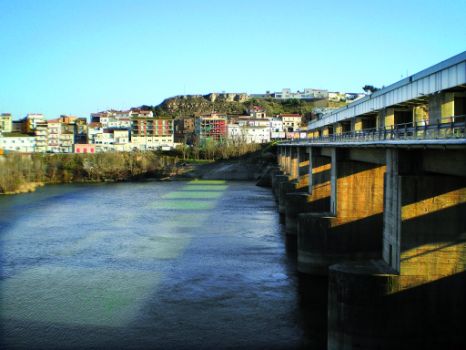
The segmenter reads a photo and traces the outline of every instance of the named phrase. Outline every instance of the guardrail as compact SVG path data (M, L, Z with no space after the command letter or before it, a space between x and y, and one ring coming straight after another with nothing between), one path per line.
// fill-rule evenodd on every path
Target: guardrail
M390 128L377 128L365 129L358 131L353 131L310 138L290 140L293 143L300 143L304 142L308 143L337 142L371 142L397 140L427 140L450 139L458 139L466 137L465 130L465 115L444 118L435 124L419 123L409 123L397 124Z

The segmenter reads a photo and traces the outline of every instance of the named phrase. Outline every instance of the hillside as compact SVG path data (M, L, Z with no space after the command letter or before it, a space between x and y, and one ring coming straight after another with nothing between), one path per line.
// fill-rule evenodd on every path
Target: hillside
M260 106L264 108L268 115L274 115L282 113L293 113L310 114L314 108L331 107L338 107L344 105L344 103L336 103L325 100L312 101L308 101L293 99L287 100L259 99L249 98L247 94L223 93L220 94L214 93L206 95L188 95L172 97L165 100L160 104L156 106L142 106L142 108L151 109L156 115L173 117L182 116L190 116L210 113L214 111L219 113L232 114L244 114L251 106Z

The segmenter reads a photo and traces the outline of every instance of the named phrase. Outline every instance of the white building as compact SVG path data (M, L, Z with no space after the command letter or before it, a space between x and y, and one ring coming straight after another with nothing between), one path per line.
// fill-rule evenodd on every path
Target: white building
M61 127L61 123L59 119L52 119L54 120L49 120L47 126L47 152L58 153L60 152L60 147Z
M271 139L284 139L285 137L283 122L281 118L272 118L270 121Z
M227 138L232 140L245 141L244 137L243 139L242 127L238 124L227 124Z
M32 132L36 129L39 124L43 124L47 121L46 120L43 114L34 113L30 113L29 115L28 113L25 119L26 125L26 129L27 133Z
M241 116L238 120L238 125L241 126L254 126L269 127L270 125L270 120L268 119L261 119L245 118L241 118Z
M227 137L234 141L249 143L266 143L270 142L271 131L269 125L265 126L255 126L244 124L245 125L233 124L227 124Z
M35 152L45 152L47 151L48 139L48 124L46 121L41 123L37 122L35 125L34 133L36 141L36 145Z
M132 117L138 117L153 118L154 116L153 112L151 111L142 110L138 109L131 109L133 110L129 111L129 115Z
M116 119L110 120L107 126L108 128L121 129L125 129L130 130L131 128L131 120L128 118L120 118Z
M165 135L157 136L151 135L147 136L133 135L131 138L131 149L143 150L147 150L172 149L175 147L174 139L174 135L173 134L169 135Z
M282 89L282 91L273 93L272 96L277 99L305 99L309 100L320 99L328 99L328 90L306 88L302 91L293 92L288 88L285 89Z
M100 122L103 128L124 129L130 129L131 127L131 120L128 116L120 117L119 117L115 115L105 115L100 117Z
M65 131L61 133L59 140L59 152L62 153L73 153L73 149L75 136L73 132L67 131Z
M114 134L112 130L103 130L103 132L96 134L94 140L96 145L113 145L114 143Z
M128 144L130 141L130 130L113 130L113 136L115 145L116 144Z
M88 139L90 144L95 144L96 142L97 135L103 133L103 131L102 124L99 122L93 122L89 124L87 129L88 135Z
M36 142L34 136L24 135L8 136L2 135L4 136L0 136L0 149L19 152L26 153L31 153L35 151Z
M281 114L279 117L282 119L284 131L289 132L298 130L300 128L302 121L302 115L298 114Z
M95 149L96 153L99 152L111 152L115 151L115 146L112 144L95 144Z

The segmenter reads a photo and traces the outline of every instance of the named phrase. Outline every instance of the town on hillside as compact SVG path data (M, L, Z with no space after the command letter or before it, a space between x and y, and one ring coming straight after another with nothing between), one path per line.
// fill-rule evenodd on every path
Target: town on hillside
M302 113L285 113L269 116L263 107L254 105L243 115L232 115L214 112L198 116L178 116L174 118L155 115L153 111L142 108L132 108L128 110L109 110L90 114L90 119L69 115L63 115L55 119L48 119L42 114L32 113L17 121L10 113L1 113L0 118L0 154L11 152L26 153L91 153L121 151L138 151L155 150L168 151L183 145L200 145L210 142L263 143L277 140L304 137L306 121ZM279 93L272 93L249 95L255 99L301 99L314 100L325 99L331 101L352 101L365 95L360 94L330 93L326 90L306 89L293 93L288 89L284 89Z

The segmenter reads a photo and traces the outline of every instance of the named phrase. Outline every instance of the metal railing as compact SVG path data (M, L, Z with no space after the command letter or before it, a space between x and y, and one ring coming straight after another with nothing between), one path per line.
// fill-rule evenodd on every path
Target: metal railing
M404 140L431 140L454 139L461 139L466 137L465 130L465 126L466 114L458 116L443 118L434 124L427 124L427 122L418 122L398 124L388 128L373 128L328 135L311 138L303 138L283 142L285 143L305 143L346 142L374 142Z

